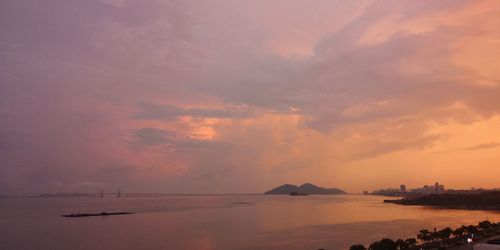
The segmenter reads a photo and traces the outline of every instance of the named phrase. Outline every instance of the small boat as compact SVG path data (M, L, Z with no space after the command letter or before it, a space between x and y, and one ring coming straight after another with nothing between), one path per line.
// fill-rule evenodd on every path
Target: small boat
M247 202L241 201L243 202L234 202L231 204L240 205L252 205L256 203L251 202Z
M134 213L126 212L116 212L112 213L102 212L100 213L81 213L61 215L63 217L84 217L101 216L119 215L132 214Z
M295 192L291 192L290 195L291 196L307 196L308 194L299 193Z

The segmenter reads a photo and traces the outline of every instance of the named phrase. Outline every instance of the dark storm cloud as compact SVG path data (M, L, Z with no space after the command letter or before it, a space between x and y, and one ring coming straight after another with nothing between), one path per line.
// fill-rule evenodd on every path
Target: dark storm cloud
M132 140L130 141L132 147L136 149L144 150L144 147L151 146L164 146L168 145L172 146L178 151L192 152L198 150L206 150L215 152L215 151L227 149L232 145L228 142L213 140L204 140L194 139L177 135L175 132L162 129L154 128L142 128L137 130L133 130L131 133Z
M216 109L202 108L183 108L171 105L166 105L151 103L140 103L138 106L140 110L134 115L134 119L147 120L155 120L172 121L176 119L181 116L191 116L197 118L243 118L251 116L251 114L247 109L237 108Z
M151 128L144 128L137 130L134 133L136 139L138 139L133 142L136 144L141 144L147 146L152 146L165 144L171 142L173 137L175 136L175 133L167 131L161 129Z

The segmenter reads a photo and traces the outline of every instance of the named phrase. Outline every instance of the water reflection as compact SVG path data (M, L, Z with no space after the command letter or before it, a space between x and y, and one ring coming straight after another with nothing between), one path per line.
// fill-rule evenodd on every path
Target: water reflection
M368 243L383 237L399 238L413 236L421 229L426 228L430 229L476 223L487 218L496 221L500 221L500 214L494 212L438 209L432 209L421 207L410 207L382 203L383 197L345 195L341 196L242 196L220 197L196 197L148 199L107 198L99 199L0 199L0 243L8 249L265 249L344 249L355 243ZM128 211L136 214L112 217L63 218L58 215L79 212L99 212L104 211Z

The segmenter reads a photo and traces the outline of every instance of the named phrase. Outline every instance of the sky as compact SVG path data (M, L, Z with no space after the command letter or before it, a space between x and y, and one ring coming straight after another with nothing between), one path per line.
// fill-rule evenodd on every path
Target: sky
M418 187L438 181L448 188L497 187L500 174L500 23L500 3L496 1L433 0L413 1L389 0L346 1L342 0L203 0L143 0L46 0L1 0L0 5L0 194L25 194L55 192L131 191L140 192L259 193L284 183L299 184L309 182L326 187L336 187L352 192L400 186Z

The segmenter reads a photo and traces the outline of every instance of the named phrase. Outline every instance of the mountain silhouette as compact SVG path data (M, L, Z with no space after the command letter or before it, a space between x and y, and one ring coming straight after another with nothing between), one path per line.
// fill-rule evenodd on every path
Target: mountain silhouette
M346 192L340 189L336 188L324 188L316 186L310 183L306 183L299 186L288 184L283 185L275 188L264 193L267 194L288 194L292 193L305 194L346 194Z

